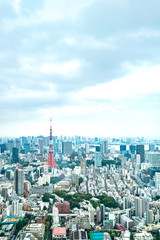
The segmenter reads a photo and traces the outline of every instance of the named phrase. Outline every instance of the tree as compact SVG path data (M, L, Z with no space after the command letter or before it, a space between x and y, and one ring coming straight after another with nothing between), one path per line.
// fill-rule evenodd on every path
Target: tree
M83 178L81 176L79 179L79 185L83 182Z
M45 205L43 208L44 211L48 209L47 208Z

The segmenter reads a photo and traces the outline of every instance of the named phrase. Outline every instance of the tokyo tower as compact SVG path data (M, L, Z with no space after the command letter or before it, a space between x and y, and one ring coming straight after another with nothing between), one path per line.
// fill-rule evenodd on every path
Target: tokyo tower
M53 147L52 132L52 118L50 118L50 138L49 147L49 151L47 160L46 165L51 167L52 168L56 167L59 168L55 160L54 155Z

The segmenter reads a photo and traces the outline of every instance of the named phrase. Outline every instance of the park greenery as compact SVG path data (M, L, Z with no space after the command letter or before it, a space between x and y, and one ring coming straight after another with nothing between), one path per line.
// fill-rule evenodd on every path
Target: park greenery
M49 199L52 199L54 204L54 202L56 202L55 196L54 195L49 193L45 193L42 198L42 201L45 202L49 202Z
M90 201L90 202L93 206L95 208L101 204L104 204L105 207L114 208L115 208L119 207L118 203L114 200L114 198L109 196L105 194L98 196L95 197L99 200L97 201L95 201L91 198L93 198L92 194L88 193L80 193L78 192L72 195L71 195L64 191L55 191L54 193L60 197L65 199L64 200L69 202L70 203L70 207L71 209L76 208L74 207L80 208L80 203L86 200Z
M55 184L59 182L60 180L60 178L58 177L52 177L51 176L50 181L51 184Z

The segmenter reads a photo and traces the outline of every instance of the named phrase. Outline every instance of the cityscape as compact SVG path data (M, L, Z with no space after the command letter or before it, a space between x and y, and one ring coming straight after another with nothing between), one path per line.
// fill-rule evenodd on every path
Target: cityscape
M0 240L160 240L160 26L160 0L6 0L0 0Z
M63 136L52 136L52 117L50 121L49 137L40 136L36 137L32 136L15 138L1 138L0 143L0 187L1 191L0 200L0 218L1 222L0 235L4 239L41 239L59 239L63 240L71 239L75 240L82 239L88 240L89 239L125 240L133 239L137 240L142 239L158 239L160 227L160 139L134 138L93 138L78 136L69 137Z

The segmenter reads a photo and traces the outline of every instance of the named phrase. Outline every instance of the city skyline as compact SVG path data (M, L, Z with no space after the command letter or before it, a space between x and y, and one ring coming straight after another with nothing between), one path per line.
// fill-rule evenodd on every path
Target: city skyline
M116 136L129 137L160 137L159 121L160 117L159 105L160 97L160 85L159 81L160 73L160 49L159 45L160 33L158 24L160 3L156 1L152 2L144 0L132 2L124 0L120 2L118 0L110 1L102 0L98 1L92 0L78 2L73 0L37 0L27 3L23 0L0 0L0 28L1 32L0 47L1 54L0 59L1 72L0 85L1 92L0 97L0 137L15 137L32 135L36 136L41 135L48 136L49 128L49 117L53 116L53 135L112 137Z

